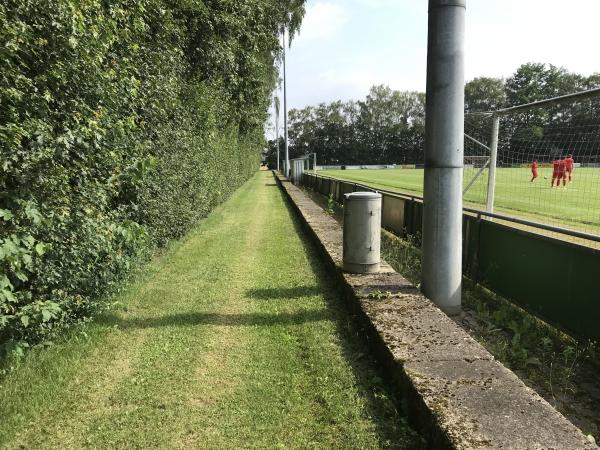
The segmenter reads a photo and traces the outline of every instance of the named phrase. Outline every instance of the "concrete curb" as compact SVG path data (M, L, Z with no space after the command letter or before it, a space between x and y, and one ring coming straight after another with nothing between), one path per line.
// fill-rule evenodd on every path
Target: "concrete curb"
M349 304L365 325L369 342L389 381L400 394L409 420L426 437L430 448L476 449L483 448L524 449L594 449L599 448L588 441L585 435L499 362L485 349L449 318L404 278L382 260L381 273L360 275L343 273L342 268L342 227L319 206L283 176L274 174L277 182L309 233L319 245L328 264L342 283Z

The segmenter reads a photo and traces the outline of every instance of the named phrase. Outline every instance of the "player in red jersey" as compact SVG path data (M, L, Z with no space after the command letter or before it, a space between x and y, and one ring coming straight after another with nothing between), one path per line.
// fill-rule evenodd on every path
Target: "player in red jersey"
M559 189L561 178L563 181L563 186L566 190L566 164L565 160L560 159L553 161L553 172L552 177L551 188L553 188L556 179L556 185Z
M538 176L538 171L537 160L533 160L531 168L532 175L531 182L533 182Z
M574 165L574 160L572 154L568 154L566 159L564 160L566 164L566 172L568 175L569 181L571 184L572 180L572 177Z

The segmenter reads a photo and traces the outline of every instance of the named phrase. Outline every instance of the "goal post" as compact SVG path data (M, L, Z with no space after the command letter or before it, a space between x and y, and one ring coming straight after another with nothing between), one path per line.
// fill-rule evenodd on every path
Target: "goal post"
M492 128L490 142L490 156L487 191L486 206L486 212L492 213L494 209L494 201L496 180L497 158L499 127L499 122L500 120L499 115L495 114L492 117Z
M463 197L480 177L489 166L490 158L486 156L476 156L478 163L474 164L469 164L467 161L474 157L470 156L465 156L465 162L464 167L471 167L479 169L470 180L463 188Z
M488 167L490 157L486 155L464 155L464 165L470 168L477 168Z
M544 223L600 235L600 88L488 112L466 114L464 132L464 180L463 197L465 202L480 205L485 212L493 213L496 208L515 210L517 215L522 215Z

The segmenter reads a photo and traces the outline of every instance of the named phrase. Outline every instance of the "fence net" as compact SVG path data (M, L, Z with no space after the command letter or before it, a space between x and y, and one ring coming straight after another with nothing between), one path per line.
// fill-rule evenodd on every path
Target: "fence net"
M600 96L589 99L572 101L567 104L549 105L505 114L500 117L494 207L494 211L566 228L600 235ZM465 202L479 209L486 203L493 116L488 113L472 113L465 116L465 168L464 172Z

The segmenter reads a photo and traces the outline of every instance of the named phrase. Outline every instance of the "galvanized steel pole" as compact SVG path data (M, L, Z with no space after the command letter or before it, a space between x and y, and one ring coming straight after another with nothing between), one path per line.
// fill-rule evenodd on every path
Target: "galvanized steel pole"
M286 63L285 56L286 58L285 28L283 31L283 74L284 102L284 138L285 160L285 176L289 178L290 172L290 165L288 147L288 129L287 106L286 75Z
M317 156L316 151L313 155L313 170L316 175L317 172Z
M274 98L275 120L275 137L276 141L277 163L277 170L279 173L280 169L280 156L279 133L279 102L277 97L276 94Z
M494 208L495 185L497 161L497 155L499 131L499 122L500 118L499 115L494 114L493 116L492 131L490 145L490 160L488 176L487 195L486 208L486 212L493 213Z
M464 146L463 140L464 124L464 37L466 0L429 0L427 75L424 198L422 262L422 292L448 314L458 314L461 308L462 252L462 189Z

